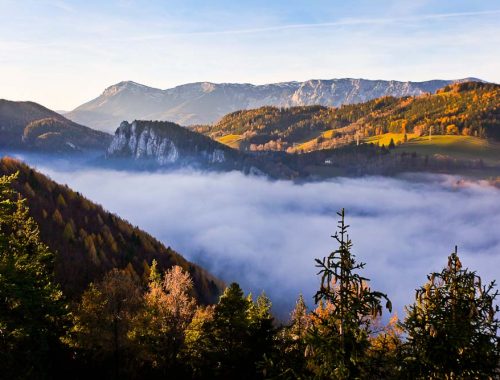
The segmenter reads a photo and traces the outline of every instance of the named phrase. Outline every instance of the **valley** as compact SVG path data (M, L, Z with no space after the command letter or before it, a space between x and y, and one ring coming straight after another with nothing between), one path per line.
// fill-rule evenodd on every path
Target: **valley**
M490 1L324 1L62 0L0 1L0 380L92 379L129 380L349 380L500 379L500 81L500 4Z

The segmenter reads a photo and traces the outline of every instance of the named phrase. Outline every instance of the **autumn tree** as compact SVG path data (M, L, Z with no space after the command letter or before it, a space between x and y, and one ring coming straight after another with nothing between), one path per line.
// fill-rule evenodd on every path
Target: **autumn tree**
M193 317L185 332L185 345L183 350L181 353L183 360L189 368L192 378L197 379L203 378L205 374L209 374L212 367L210 359L206 353L210 343L210 337L207 332L213 321L214 313L214 305L208 306L200 306L197 308Z
M497 314L500 308L494 303L498 295L494 281L485 285L476 273L463 268L456 249L448 258L448 265L440 272L429 274L427 283L416 291L415 303L407 307L407 316L404 322L404 327L407 333L410 352L407 362L416 377L423 378L445 378L449 379L470 378L495 378L499 376L500 342L497 334L499 325Z
M193 283L190 275L179 266L175 266L166 271L163 278L158 274L156 260L151 267L148 289L144 296L144 309L134 332L135 337L141 344L147 362L166 376L180 371L179 355L184 345L186 330L190 323L196 310L196 302L192 295L193 289Z
M370 343L367 356L367 364L364 369L363 374L364 378L383 379L401 379L404 371L402 364L404 356L404 333L397 315L393 315L387 324L383 326L381 318L376 318L373 322L373 332L369 339Z
M54 256L40 240L38 227L28 213L28 208L18 194L10 188L18 175L0 177L0 364L1 378L49 378L55 376L57 363L62 349L59 338L63 335L67 319L67 309L59 286L55 284L53 277Z
M115 268L106 274L100 282L90 284L89 288L83 293L81 301L75 313L74 327L71 332L70 342L88 362L97 365L101 365L106 369L112 369L110 375L117 378L126 374L132 361L124 360L133 356L136 350L134 343L130 338L130 334L136 316L140 311L142 304L140 289L137 284L126 272Z
M332 237L339 243L339 248L323 259L315 259L321 278L321 285L314 298L321 312L314 312L315 319L310 336L310 350L311 366L317 378L334 379L344 379L360 377L369 346L369 337L371 333L371 321L382 314L382 299L387 300L386 308L391 310L391 304L386 295L377 291L372 291L368 284L369 280L358 273L366 264L357 262L351 251L352 243L347 232L349 226L345 224L345 214L343 209L338 214L340 218L337 232Z

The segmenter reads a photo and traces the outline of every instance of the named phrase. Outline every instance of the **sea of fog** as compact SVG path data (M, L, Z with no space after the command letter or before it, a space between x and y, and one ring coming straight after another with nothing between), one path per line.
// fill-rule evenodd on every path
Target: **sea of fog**
M500 279L500 190L480 183L463 183L450 176L420 176L411 180L375 177L355 178L341 178L324 182L297 184L287 181L275 181L245 176L237 172L221 174L184 171L165 173L145 173L94 169L38 164L37 168L58 182L64 183L148 232L192 261L200 264L227 282L237 281L248 292L258 294L264 291L270 296L276 312L283 317L288 313L300 293L304 294L308 306L313 306L313 295L319 284L314 259L323 257L338 246L331 236L335 231L338 218L335 211L345 208L355 255L367 264L364 273L370 279L373 288L387 293L393 302L396 311L401 315L405 305L412 301L415 289L426 281L426 274L444 267L450 252L458 245L460 256L464 265L477 271L486 280Z

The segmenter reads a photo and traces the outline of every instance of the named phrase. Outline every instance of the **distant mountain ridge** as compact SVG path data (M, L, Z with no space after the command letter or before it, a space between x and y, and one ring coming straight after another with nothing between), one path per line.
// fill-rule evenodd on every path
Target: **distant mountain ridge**
M410 82L345 78L341 79L296 81L261 85L230 83L219 84L207 82L190 83L164 90L146 86L132 81L124 81L109 87L98 97L78 107L64 116L76 122L104 131L113 132L122 120L132 121L137 119L170 121L183 125L208 124L216 121L226 114L239 110L257 108L263 106L285 107L314 105L337 106L363 102L384 96L402 97L432 93L449 84L468 81L480 81L479 79L469 78L454 80L433 80L421 82Z
M74 153L88 151L101 151L105 149L111 140L111 136L101 131L97 131L69 120L63 116L39 104L32 102L19 102L0 99L0 148L16 149L56 153Z

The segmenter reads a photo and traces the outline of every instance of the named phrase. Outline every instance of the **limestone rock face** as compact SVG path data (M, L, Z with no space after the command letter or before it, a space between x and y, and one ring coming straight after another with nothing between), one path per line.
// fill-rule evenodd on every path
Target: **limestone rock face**
M162 166L188 161L206 164L221 164L226 162L226 154L224 150L206 137L197 134L172 123L162 122L135 121L131 123L124 121L119 126L107 150L107 157L112 158L116 157L129 158L136 160L148 160L153 161Z

